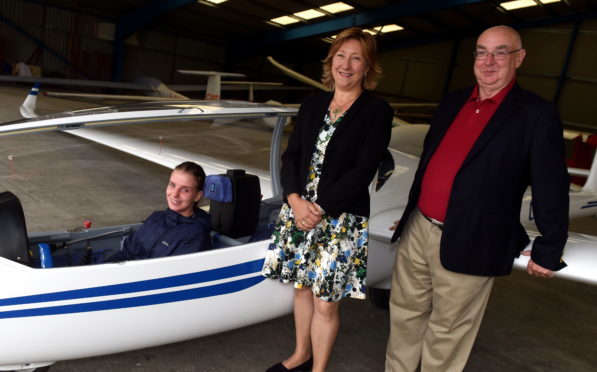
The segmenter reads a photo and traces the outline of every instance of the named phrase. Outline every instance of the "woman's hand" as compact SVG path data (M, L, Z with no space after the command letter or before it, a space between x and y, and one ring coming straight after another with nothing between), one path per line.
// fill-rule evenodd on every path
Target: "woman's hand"
M313 203L303 199L296 193L288 195L287 199L290 206L292 208L295 219L295 224L297 228L303 231L308 231L314 228L321 220L320 208Z

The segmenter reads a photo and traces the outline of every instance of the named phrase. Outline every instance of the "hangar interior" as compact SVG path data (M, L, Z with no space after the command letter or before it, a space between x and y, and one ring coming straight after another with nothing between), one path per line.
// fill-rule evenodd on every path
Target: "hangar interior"
M37 67L34 72L44 76L122 81L131 81L140 76L152 76L168 84L204 83L203 79L179 74L178 69L208 70L244 73L249 80L281 82L290 87L301 84L284 75L264 58L270 56L301 73L319 81L321 65L332 37L346 27L357 26L369 29L377 36L384 76L375 92L393 102L437 102L446 91L470 85L473 81L472 69L474 42L481 30L494 25L506 24L520 30L527 56L518 74L518 81L525 87L557 103L566 127L593 132L597 126L597 106L592 103L597 81L597 0L534 0L514 2L462 0L444 1L440 0L418 1L361 0L345 1L199 0L148 1L136 0L11 0L0 3L0 57L5 73L12 73L10 66L21 61ZM274 96L285 102L300 102L305 90L257 91L255 99L264 101ZM229 92L224 98L246 99L245 93ZM423 122L429 114L421 113Z
M252 81L283 82L285 90L256 90L254 99L299 102L311 90L278 70L266 60L267 55L313 79L320 80L321 66L332 37L347 26L365 27L378 36L379 56L385 74L375 92L392 102L435 103L448 91L473 84L472 63L475 38L483 29L504 23L520 30L527 56L517 78L521 85L558 104L565 127L597 134L597 106L594 102L597 91L597 0L528 0L523 8L514 9L501 0L345 0L339 12L326 6L339 2L329 0L0 0L0 61L5 75L16 74L15 65L21 61L30 66L32 74L47 77L131 82L141 76L152 76L173 87L205 84L205 78L181 75L177 69L190 69L244 73ZM532 278L522 271L515 271L513 275L497 280L475 347L465 371L586 371L595 369L597 286L559 279L548 282ZM31 225L48 223L49 217L28 212L49 209L40 195L105 210L110 220L139 221L164 202L163 185L169 169L98 146L81 152L82 140L65 136L28 138L18 136L0 143L1 166L5 166L6 154L15 154L16 177L12 177L13 169L6 166L0 172L0 185L6 188L22 186L25 211ZM292 315L267 322L185 342L113 355L57 362L51 371L229 371L234 370L259 371L286 356L292 345ZM383 371L389 319L387 311L376 308L368 301L348 301L341 309L342 324L330 365L330 371ZM58 175L36 163L26 172L17 152L45 154L47 161L59 164L69 158L76 167ZM0 107L17 108L23 98L13 90L4 91L0 86ZM573 231L597 235L596 219L578 223ZM90 195L79 179L89 175L101 190ZM430 111L404 112L408 120L427 122ZM85 217L59 209L58 224L65 220L82 221ZM223 98L247 99L246 91L224 91ZM56 177L70 180L70 188L58 189L52 182ZM45 181L41 186L32 185L31 177L34 173ZM89 87L60 87L74 91L92 91ZM184 92L194 98L202 98L203 91ZM213 151L230 152L235 142ZM52 158L41 151L47 147L54 151ZM109 188L113 182L121 188L115 192ZM23 92L31 86L16 85ZM146 136L162 136L156 131Z

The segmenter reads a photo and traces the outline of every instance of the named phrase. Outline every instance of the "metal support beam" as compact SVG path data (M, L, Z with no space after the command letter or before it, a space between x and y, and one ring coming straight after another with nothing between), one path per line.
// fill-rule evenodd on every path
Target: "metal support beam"
M454 39L478 36L485 28L478 28L475 30L465 33L452 34L448 33L438 36L384 45L380 47L380 50L390 50L441 42ZM508 25L519 30L546 26L555 24L571 22L577 22L585 20L597 18L597 11L568 15L534 21L510 24Z
M125 47L124 45L125 39L159 16L171 10L195 1L196 0L154 0L152 3L132 10L119 17L116 25L115 38L113 48L113 64L112 81L121 81L123 72Z
M393 22L402 17L409 17L434 11L476 3L484 1L485 0L429 0L425 1L415 0L411 0L406 2L395 3L387 6L356 14L342 17L338 17L330 20L313 23L303 26L298 26L266 34L260 37L253 39L239 41L230 46L232 56L236 57L248 54L253 51L261 47L272 44L338 31L349 27L358 26L371 25L386 22Z
M562 68L558 81L556 91L553 100L556 105L559 101L565 80L566 80L567 73L570 62L574 49L576 41L582 21L580 20L575 23L575 24L571 34L566 56L563 63Z

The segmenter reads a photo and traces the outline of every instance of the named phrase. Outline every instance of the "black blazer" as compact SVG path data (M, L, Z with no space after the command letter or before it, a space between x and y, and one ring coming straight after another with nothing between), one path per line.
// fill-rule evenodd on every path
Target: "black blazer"
M368 189L390 140L393 111L388 103L364 90L347 111L334 133L327 146L319 183L317 203L331 216L336 218L344 212L362 216L369 216L370 203ZM308 169L315 147L315 143L333 94L328 92L319 92L308 97L303 103L295 120L294 129L289 139L288 146L282 157L281 181L285 199L291 193L303 194L307 183Z
M557 110L553 104L515 84L480 135L455 177L449 201L440 247L441 264L448 270L465 274L489 276L505 275L510 274L514 259L530 240L520 222L522 197L528 185L532 188L534 218L541 235L534 240L531 259L541 266L551 270L558 270L566 266L561 258L566 241L568 228L569 180L565 162L565 145L563 140L561 123ZM424 144L424 149L409 196L409 202L392 239L396 241L418 202L422 178L431 158L454 119L472 92L472 87L447 95L435 114Z

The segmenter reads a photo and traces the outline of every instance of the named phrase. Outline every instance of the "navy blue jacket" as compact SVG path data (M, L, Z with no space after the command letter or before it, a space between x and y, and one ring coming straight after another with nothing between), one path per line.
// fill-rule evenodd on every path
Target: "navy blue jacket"
M202 210L197 210L193 216L185 217L169 209L163 211L157 211L151 214L140 228L125 240L123 250L111 256L108 260L114 262L120 261L162 257L185 254L211 249L211 241L210 237L211 225L209 215Z

